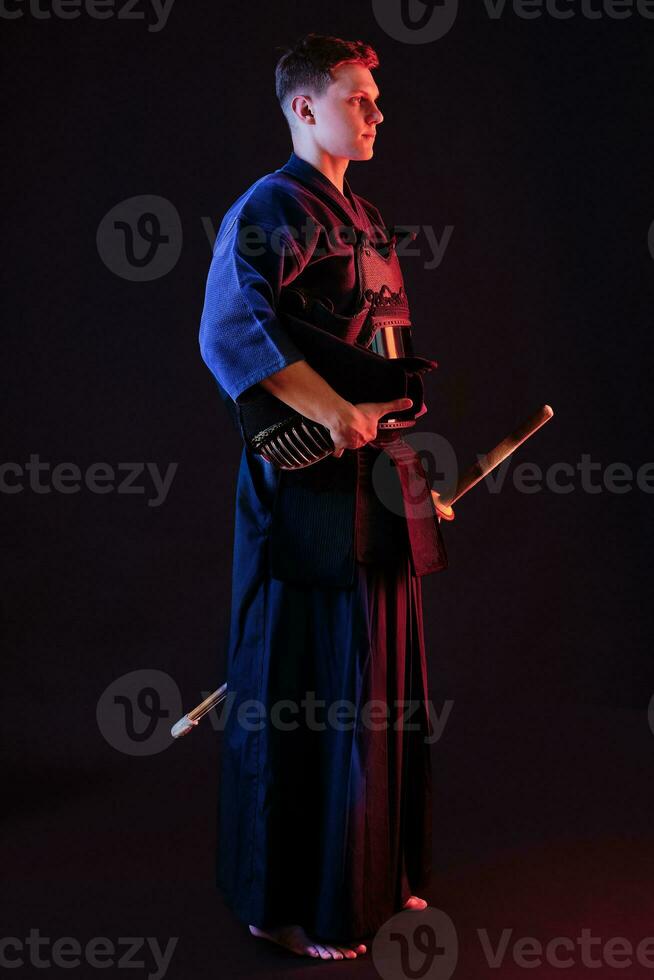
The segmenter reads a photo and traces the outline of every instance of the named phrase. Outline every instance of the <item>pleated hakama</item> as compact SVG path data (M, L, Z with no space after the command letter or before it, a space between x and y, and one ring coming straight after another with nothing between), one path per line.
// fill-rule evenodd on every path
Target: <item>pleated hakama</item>
M317 939L346 941L371 935L429 881L431 866L431 775L427 669L423 634L421 579L413 575L409 554L382 565L357 563L352 588L302 587L271 578L266 567L266 535L273 490L271 467L244 450L238 485L231 625L227 677L231 701L222 736L217 881L228 906L243 921L263 928L296 923Z

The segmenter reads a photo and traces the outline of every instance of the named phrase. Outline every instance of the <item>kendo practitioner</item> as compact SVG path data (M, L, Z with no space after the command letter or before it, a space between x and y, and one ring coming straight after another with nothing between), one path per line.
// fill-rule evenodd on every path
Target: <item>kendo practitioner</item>
M422 616L421 575L446 567L436 516L414 520L381 502L371 487L371 467L384 448L377 440L379 419L415 409L411 397L359 402L343 398L304 357L301 343L285 332L283 311L299 303L306 319L352 343L367 344L380 321L392 340L411 322L395 249L401 233L387 229L377 208L353 192L344 174L350 161L370 161L382 116L372 72L380 62L369 44L310 33L284 52L276 67L276 93L292 136L293 151L285 165L254 182L225 213L216 238L200 327L200 349L237 426L240 406L254 392L264 390L305 418L327 427L335 448L331 455L303 469L283 469L244 444L237 481L231 615L226 681L233 699L223 732L216 881L228 905L255 936L272 940L298 954L329 959L353 958L366 952L364 940L400 909L425 909L427 901L416 894L428 884L431 867L431 782L427 675ZM265 706L267 712L248 725L237 710L248 702ZM420 708L404 726L393 706L410 701ZM327 714L337 702L351 706L351 715ZM425 471L412 465L411 480Z

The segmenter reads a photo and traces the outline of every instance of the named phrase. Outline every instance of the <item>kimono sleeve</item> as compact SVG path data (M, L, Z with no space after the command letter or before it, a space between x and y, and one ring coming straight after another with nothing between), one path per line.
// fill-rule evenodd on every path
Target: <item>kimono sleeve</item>
M302 267L302 257L291 237L284 236L283 230L251 225L242 212L219 230L208 275L199 338L202 357L219 384L234 402L247 388L304 357L287 335L276 313L281 289L298 275Z

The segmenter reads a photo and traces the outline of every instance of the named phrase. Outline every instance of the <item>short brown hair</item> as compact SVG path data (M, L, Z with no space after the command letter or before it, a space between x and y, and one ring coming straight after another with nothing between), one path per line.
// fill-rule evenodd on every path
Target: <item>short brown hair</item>
M275 71L276 94L283 111L286 111L285 103L289 95L302 88L317 96L323 93L333 80L329 70L345 61L361 63L366 68L373 69L379 66L378 56L371 46L362 41L347 41L333 36L310 33L297 40L291 47L287 48L277 63Z

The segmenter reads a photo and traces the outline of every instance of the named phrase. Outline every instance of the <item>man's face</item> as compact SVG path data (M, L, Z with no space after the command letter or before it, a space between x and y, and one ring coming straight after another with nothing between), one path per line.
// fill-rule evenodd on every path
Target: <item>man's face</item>
M383 121L383 116L376 105L379 92L369 69L357 63L341 63L330 71L334 80L320 97L311 99L315 122L311 128L313 139L322 150L333 156L354 160L366 160L372 158L377 126Z

